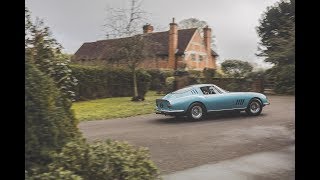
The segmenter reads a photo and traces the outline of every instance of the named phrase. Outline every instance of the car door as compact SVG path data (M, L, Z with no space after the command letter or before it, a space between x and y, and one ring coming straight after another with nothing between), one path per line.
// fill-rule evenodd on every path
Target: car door
M204 94L205 101L205 105L206 105L208 111L218 111L226 108L225 98L222 93L221 95L213 86L207 86L200 88ZM213 88L214 91L209 92L209 88ZM209 93L207 94L205 93L206 89Z

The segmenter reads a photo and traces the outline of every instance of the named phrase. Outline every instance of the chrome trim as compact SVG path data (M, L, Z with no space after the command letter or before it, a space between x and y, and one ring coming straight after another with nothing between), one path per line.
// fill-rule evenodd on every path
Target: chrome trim
M155 110L158 112L171 113L182 112L185 110Z
M208 112L215 111L219 111L232 110L245 110L245 108L235 108L231 109L227 109L213 110L208 110Z
M264 105L271 105L269 104L271 103L268 102L264 103Z

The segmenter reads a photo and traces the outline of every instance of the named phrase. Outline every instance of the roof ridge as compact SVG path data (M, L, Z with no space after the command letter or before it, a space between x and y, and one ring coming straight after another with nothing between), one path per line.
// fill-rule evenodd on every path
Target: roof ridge
M109 39L99 40L91 42L84 42L87 43L99 42L103 41L114 40L128 38L139 35L146 35L160 33L164 33L170 31L168 30L166 31L151 32L150 33L142 34L138 34L131 36L127 37L123 37L119 38ZM188 28L186 29L178 29L178 31L189 30L195 30L199 28Z

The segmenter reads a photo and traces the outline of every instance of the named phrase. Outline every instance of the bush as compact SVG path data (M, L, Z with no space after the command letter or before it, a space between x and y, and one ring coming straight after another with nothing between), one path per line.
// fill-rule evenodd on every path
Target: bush
M143 70L139 70L137 73L138 92L138 96L143 97L144 97L147 92L150 88L150 85L152 81L151 76L148 72Z
M249 91L251 87L251 83L244 78L213 78L212 83L228 91L240 92Z
M216 74L216 70L214 69L205 68L203 71L204 81L203 83L212 83L212 79Z
M174 80L175 82L175 77L171 76L172 77L167 77L165 83L165 87L164 92L167 93L174 91L174 82L175 84Z
M289 65L285 66L280 67L282 68L277 68L278 70L275 76L275 87L274 91L277 93L282 94L295 94L295 65Z
M32 175L28 175L28 173L25 178L27 180L63 180L83 180L83 178L79 176L74 174L73 172L66 170L65 170L62 168L61 167L57 169L55 168L51 168L50 166L49 171L41 173L35 172L34 171Z
M38 69L32 64L27 62L25 65L25 168L28 170L35 166L44 166L51 162L50 152L53 151L59 150L68 142L77 138L79 134L78 130L76 126L77 122L69 106L69 105L63 97L61 93L55 85L54 81Z
M189 75L195 78L201 78L203 76L202 71L194 70L188 70Z
M69 176L76 175L75 177L79 177L86 180L96 179L103 180L120 179L118 180L144 179L148 180L159 179L159 171L150 159L149 153L146 148L138 148L124 142L108 140L104 142L96 142L92 144L88 144L84 141L76 142L70 142L64 147L60 153L55 153L53 156L55 161L49 166L53 169L59 169ZM50 172L51 175L58 177L61 173ZM47 174L48 173L42 172L42 176Z
M151 76L152 81L151 82L150 86L150 90L154 90L160 92L165 88L165 81L167 77L173 76L173 70L166 70L150 69L152 70L147 70L147 71Z
M133 83L132 72L127 69L119 68L109 68L93 66L71 65L71 68L74 75L78 80L78 86L76 86L74 90L76 96L76 100L85 100L101 98L112 97L118 97L133 96ZM138 88L138 95L144 97L146 93L149 89L151 80L151 76L147 72L142 70L137 70Z
M254 71L256 72L251 72L249 73L245 76L246 80L252 82L256 79L260 79L264 80L265 78L265 72L263 71Z

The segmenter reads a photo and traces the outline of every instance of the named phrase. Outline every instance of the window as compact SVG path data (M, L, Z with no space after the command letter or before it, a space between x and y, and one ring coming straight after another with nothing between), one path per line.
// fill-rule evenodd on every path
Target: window
M199 55L199 61L203 61L203 56L201 55Z
M200 88L204 95L215 94L216 94L213 87L211 86L205 86Z
M196 61L196 57L195 54L191 54L191 57L192 61Z

